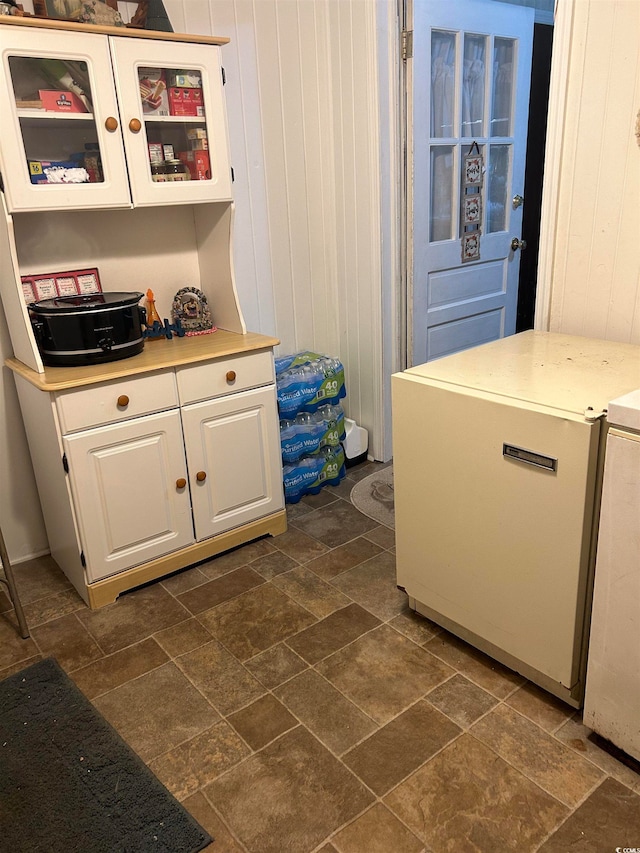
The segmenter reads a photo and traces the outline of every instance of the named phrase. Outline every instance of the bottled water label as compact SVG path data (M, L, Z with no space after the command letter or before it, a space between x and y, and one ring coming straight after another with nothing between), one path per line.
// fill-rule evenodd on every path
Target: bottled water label
M285 499L287 503L296 503L306 494L316 494L326 484L337 485L346 474L344 452L339 444L336 448L325 447L313 454L306 454L293 464L284 465L283 472Z
M314 413L300 413L293 419L281 419L280 424L280 436L283 462L287 463L297 461L304 453L312 453L325 446L337 447L346 436L344 421L344 413L341 406L323 405Z
M313 413L321 406L327 403L336 404L346 396L344 369L339 360L310 353L304 353L297 356L278 358L280 371L276 367L277 398L281 418L290 418L302 411Z

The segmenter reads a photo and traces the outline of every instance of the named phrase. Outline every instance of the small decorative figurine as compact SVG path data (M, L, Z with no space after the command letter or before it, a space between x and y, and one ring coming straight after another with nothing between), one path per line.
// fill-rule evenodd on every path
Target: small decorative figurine
M157 310L155 304L155 299L154 292L149 288L146 293L147 298L145 328L143 335L147 340L159 340L166 335Z
M179 324L187 336L206 334L216 331L206 297L201 290L191 287L186 287L179 290L175 295L172 306L172 318L174 323Z

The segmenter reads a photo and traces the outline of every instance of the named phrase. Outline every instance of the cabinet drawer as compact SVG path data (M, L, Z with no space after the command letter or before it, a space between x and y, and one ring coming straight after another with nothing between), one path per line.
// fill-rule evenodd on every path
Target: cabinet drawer
M274 363L271 350L241 354L196 365L177 369L178 394L182 405L274 383L275 379Z
M56 394L56 404L62 432L66 434L91 427L130 419L142 415L177 407L178 402L174 371L168 371L163 373L149 374L95 385L63 392Z

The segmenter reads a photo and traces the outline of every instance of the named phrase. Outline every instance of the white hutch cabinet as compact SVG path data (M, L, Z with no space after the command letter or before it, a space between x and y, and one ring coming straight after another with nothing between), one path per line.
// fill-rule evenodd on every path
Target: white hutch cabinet
M52 555L92 608L113 601L119 593L266 534L276 535L286 530L273 356L277 339L246 331L234 284L231 257L233 208L220 49L227 39L91 26L29 18L0 17L0 49L2 56L0 165L3 183L0 240L0 288L14 351L7 363L15 377ZM103 291L153 291L162 317L168 317L175 292L193 286L206 294L217 331L207 335L148 341L140 355L107 363L66 367L46 367L38 350L22 286L21 276L98 267ZM154 149L179 155L196 139L195 148L208 154L188 180L156 180ZM153 77L159 68L164 79L197 80L197 106L175 100L167 110L170 85L158 86ZM89 180L71 183L42 178L47 168L73 168L81 151L89 152ZM66 93L63 113L50 100Z

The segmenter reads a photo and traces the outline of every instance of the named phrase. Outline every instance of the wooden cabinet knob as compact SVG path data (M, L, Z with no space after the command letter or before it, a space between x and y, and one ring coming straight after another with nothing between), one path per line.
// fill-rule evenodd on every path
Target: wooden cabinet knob
M111 132L115 132L118 128L118 122L116 118L110 115L105 121L105 127L107 131Z
M176 487L177 489L181 489L185 488L187 482L185 478L178 478L176 482Z
M140 120L136 118L132 118L129 123L129 130L133 133L139 133L142 127Z
M122 408L127 407L130 401L128 396L123 394L118 397L117 403L118 407Z
M202 471L198 471L196 475L196 480L199 482L203 482L205 481L207 476L206 472Z
M236 372L232 370L231 370L226 373L226 381L229 383L233 383L236 379Z

